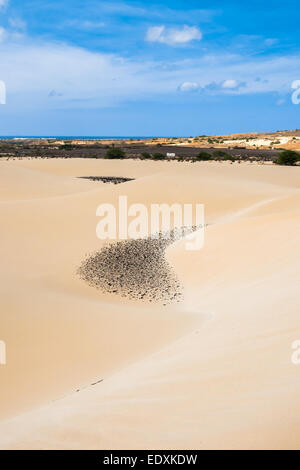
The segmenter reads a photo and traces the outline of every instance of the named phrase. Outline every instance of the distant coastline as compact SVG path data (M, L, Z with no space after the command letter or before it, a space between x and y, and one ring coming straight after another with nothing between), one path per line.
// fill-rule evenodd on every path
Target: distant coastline
M47 139L64 140L68 140L85 139L83 140L101 139L105 140L112 139L130 139L137 140L141 139L162 138L167 138L171 136L78 136L80 135L74 136L46 136L42 135L44 136L0 136L0 140L17 139L23 140L30 139Z

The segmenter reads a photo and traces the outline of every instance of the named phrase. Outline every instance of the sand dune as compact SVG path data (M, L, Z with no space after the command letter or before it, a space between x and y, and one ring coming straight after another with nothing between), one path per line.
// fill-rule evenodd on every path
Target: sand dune
M0 448L187 448L300 448L300 368L291 363L291 342L300 338L299 311L300 169L246 164L209 163L193 164L164 162L85 160L29 160L0 161L0 213L2 224L0 246L1 338L7 342L7 365L0 368ZM205 246L198 252L186 252L183 241L178 241L168 248L167 257L184 289L184 300L177 305L166 305L132 300L94 289L76 275L77 269L88 254L100 250L104 244L96 238L96 207L103 202L117 203L118 195L127 195L129 203L204 203L207 226ZM76 177L91 176L120 176L137 179L119 185L108 185Z

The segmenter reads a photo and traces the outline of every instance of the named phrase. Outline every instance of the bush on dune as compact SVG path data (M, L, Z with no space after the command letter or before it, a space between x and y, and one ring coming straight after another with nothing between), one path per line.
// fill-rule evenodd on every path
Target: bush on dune
M60 148L64 150L72 150L77 147L71 144L67 143L62 145L61 146Z
M208 161L212 159L210 154L207 152L202 151L196 156L195 160L200 161Z
M285 150L281 152L280 153L275 163L279 165L283 165L292 166L296 165L297 162L300 161L300 154L294 151L286 150Z
M122 149L118 148L112 148L106 151L105 158L108 159L121 159L125 158L125 153Z
M154 153L152 157L155 160L163 160L167 157L164 154L160 153Z
M148 159L152 158L151 154L147 152L142 152L141 155L143 158Z
M235 161L236 159L235 157L221 150L218 150L213 153L213 157L217 160L228 161Z

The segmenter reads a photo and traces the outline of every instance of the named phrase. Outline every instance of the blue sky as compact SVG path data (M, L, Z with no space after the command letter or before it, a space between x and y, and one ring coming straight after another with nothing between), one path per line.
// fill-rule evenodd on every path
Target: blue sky
M291 103L292 82L300 79L300 4L295 1L251 1L251 5L236 1L187 1L136 2L85 0L0 0L0 79L5 82L7 91L6 104L0 106L0 135L80 135L135 136L160 135L183 136L300 128L300 107Z

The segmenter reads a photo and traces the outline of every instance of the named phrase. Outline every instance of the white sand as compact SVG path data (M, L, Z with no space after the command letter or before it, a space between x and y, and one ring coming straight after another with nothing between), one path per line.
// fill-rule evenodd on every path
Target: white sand
M300 367L291 363L291 342L300 338L299 311L300 169L241 164L213 163L186 163L86 160L39 160L0 161L0 213L2 225L0 245L1 326L0 338L7 342L7 365L0 368L0 448L130 448L300 448ZM102 202L116 202L119 194L128 195L129 201L149 204L153 202L196 202L205 204L207 228L205 246L200 252L187 252L182 241L169 247L167 255L185 288L185 301L177 306L164 307L134 302L103 294L89 287L75 276L76 269L86 254L100 248L102 243L95 236L96 206ZM135 176L135 181L115 186L73 178L73 176ZM104 378L97 386L90 384Z

